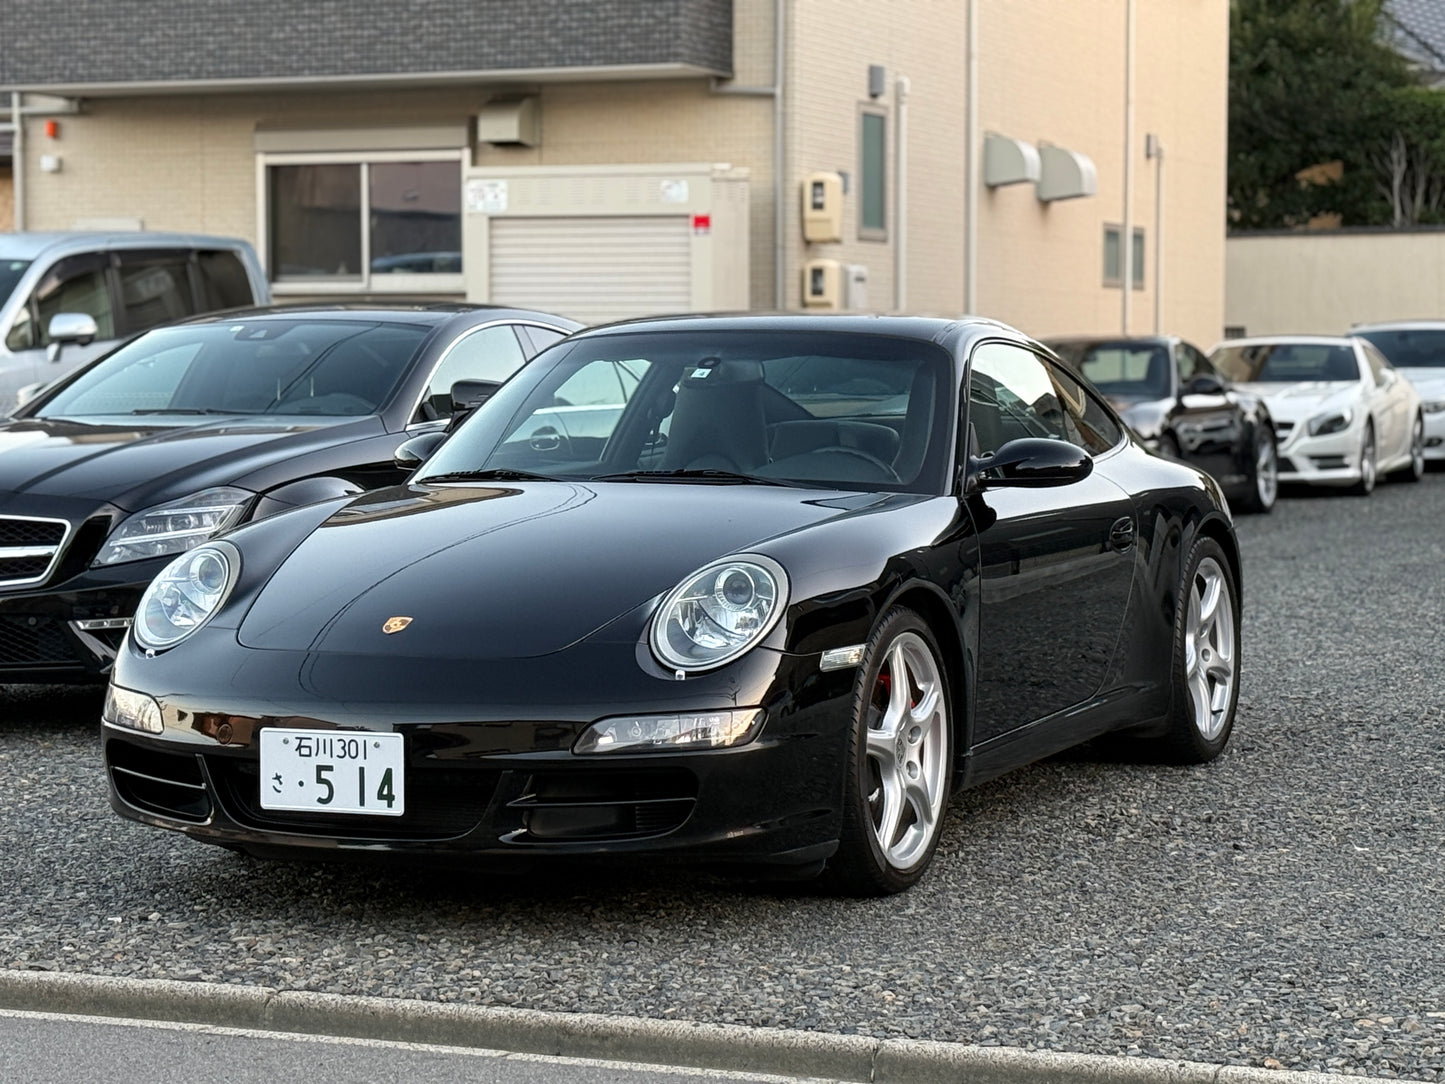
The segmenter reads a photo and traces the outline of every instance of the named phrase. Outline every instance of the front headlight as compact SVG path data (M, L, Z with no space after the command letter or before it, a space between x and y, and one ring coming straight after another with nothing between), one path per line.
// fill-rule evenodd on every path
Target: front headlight
M787 600L787 575L778 563L761 555L738 555L709 564L683 581L666 596L654 619L649 640L655 654L663 663L686 672L715 668L742 655L768 634L781 616Z
M238 523L254 494L236 487L214 487L181 499L143 510L128 517L109 536L92 566L100 566L185 552Z
M1311 436L1325 435L1343 431L1353 422L1353 409L1344 409L1321 414L1309 420L1307 428Z
M130 634L141 647L156 650L172 647L203 626L222 606L234 585L240 569L240 554L236 547L225 541L218 541L194 549L171 562L155 579L141 596Z
M1425 414L1434 414L1445 413L1445 400L1435 400L1422 403L1422 409Z

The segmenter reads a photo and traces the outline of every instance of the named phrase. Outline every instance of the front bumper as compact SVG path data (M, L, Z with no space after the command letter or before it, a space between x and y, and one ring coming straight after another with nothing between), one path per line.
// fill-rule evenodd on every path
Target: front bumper
M1361 477L1360 463L1363 432L1359 422L1340 432L1310 437L1305 420L1298 423L1281 422L1276 420L1276 432L1280 482L1331 486L1348 486L1359 482Z
M186 833L199 840L271 853L387 853L433 859L553 859L582 856L699 862L816 865L836 849L854 671L818 672L818 656L789 656L759 648L722 671L678 681L643 672L632 644L581 644L552 656L491 663L317 656L241 648L229 631L205 629L195 638L228 639L226 670L189 651L184 669L164 654L145 660L129 646L122 652L116 683L132 689L161 690L165 733L153 735L105 725L103 746L113 809L133 820ZM259 735L268 726L398 732L405 736L406 812L398 817L265 810L260 806ZM708 710L757 704L766 716L754 740L733 749L579 756L570 748L589 723L611 715ZM348 700L326 692L344 672L367 673ZM233 674L227 683L196 676Z

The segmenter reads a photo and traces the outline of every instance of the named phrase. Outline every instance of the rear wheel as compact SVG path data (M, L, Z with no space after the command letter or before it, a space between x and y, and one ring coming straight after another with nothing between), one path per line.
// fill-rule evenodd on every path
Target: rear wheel
M1377 481L1377 454L1373 426L1367 423L1362 440L1359 462L1360 479L1349 489L1352 494L1360 496L1369 496L1373 491Z
M825 878L836 888L851 895L881 895L902 891L920 879L937 846L951 780L953 737L947 676L937 644L926 623L913 611L901 608L888 612L870 639L857 672L844 792L843 823L838 852L829 860Z
M1277 500L1279 482L1278 473L1278 456L1274 436L1263 427L1256 430L1250 491L1240 505L1245 512L1269 513Z

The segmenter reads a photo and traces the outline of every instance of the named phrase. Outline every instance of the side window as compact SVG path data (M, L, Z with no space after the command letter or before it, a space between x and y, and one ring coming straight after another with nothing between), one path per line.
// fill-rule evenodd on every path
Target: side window
M83 313L96 319L99 340L116 339L116 326L106 272L108 258L100 253L60 260L43 278L34 295L38 324L31 336L37 346L49 344L48 327L51 318L60 313Z
M529 357L533 356L564 338L566 333L555 329L532 325L518 325L519 334L530 344Z
M1050 370L1063 409L1065 438L1094 456L1115 447L1124 436L1123 431L1105 408L1083 385L1065 370L1051 366Z
M429 383L422 402L421 418L443 418L451 414L451 387L459 380L481 380L502 383L525 363L526 357L512 325L492 325L468 333L454 343L442 358Z
M235 252L223 251L200 251L197 255L201 294L201 303L203 311L210 311L251 305L255 301L245 267Z
M1022 347L1003 343L984 343L975 349L971 360L969 386L969 419L977 439L980 453L994 452L1011 440L1026 437L1065 439L1063 406L1049 371L1038 357Z
M1219 376L1203 353L1189 343L1181 341L1177 346L1181 384L1191 378L1198 375Z
M189 272L189 254L185 252L151 253L122 251L119 255L120 296L123 313L122 324L126 333L138 332L165 322L194 314L196 310L191 290Z
M630 399L647 367L647 362L629 361L594 362L584 367L564 382L556 391L554 401L556 406L620 406Z

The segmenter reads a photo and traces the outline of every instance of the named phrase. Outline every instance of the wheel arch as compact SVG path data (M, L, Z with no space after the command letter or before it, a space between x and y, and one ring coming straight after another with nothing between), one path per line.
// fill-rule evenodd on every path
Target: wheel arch
M1199 524L1194 537L1209 537L1219 545L1225 554L1235 581L1236 601L1243 613L1243 589L1242 560L1237 538L1230 524L1220 516L1207 516ZM1186 556L1193 543L1183 551Z

